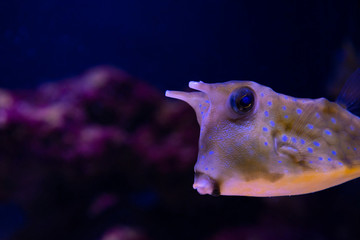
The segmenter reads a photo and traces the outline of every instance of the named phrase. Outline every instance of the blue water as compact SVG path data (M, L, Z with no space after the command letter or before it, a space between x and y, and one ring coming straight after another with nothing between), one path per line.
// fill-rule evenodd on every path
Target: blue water
M163 89L167 88L180 89L190 80L201 80L211 82L233 79L252 79L270 86L269 81L275 82L289 79L300 82L286 87L289 91L312 84L314 92L321 88L323 83L318 79L326 79L333 66L334 56L344 40L349 39L356 43L360 41L359 31L360 27L359 6L355 0L345 2L311 1L281 1L272 5L271 1L189 0L176 1L118 0L75 0L40 0L28 1L14 0L0 2L0 87L13 88L33 87L44 81L53 81L76 75L89 68L101 64L112 64Z

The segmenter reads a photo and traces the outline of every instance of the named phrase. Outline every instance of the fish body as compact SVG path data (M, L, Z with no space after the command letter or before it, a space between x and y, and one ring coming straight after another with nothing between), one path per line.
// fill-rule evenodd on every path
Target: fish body
M210 84L199 82L190 82L189 87L199 91L191 92L167 91L166 96L182 100L188 103L195 111L200 128L199 147L198 159L195 165L195 178L193 187L201 194L225 195L260 196L273 196L294 195L315 192L350 180L360 176L360 119L348 111L341 105L323 98L315 99L296 98L277 93L270 88L251 81L230 81L230 82Z

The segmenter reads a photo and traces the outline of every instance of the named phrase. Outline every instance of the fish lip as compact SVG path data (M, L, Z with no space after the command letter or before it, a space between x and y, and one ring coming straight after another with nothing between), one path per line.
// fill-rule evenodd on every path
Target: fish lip
M193 187L196 190L202 195L207 194L214 196L218 196L222 193L220 193L220 189L218 183L213 178L208 175L201 172L195 172L195 177Z

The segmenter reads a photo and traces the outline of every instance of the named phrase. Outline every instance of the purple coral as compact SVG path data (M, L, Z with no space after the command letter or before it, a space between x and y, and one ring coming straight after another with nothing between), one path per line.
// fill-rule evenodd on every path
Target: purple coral
M107 67L98 67L77 78L69 79L62 82L46 84L35 90L13 92L2 90L0 94L0 157L2 166L1 199L11 199L24 208L29 220L23 229L15 235L15 239L36 238L41 224L48 230L42 230L42 236L50 236L57 229L68 232L72 229L78 234L88 234L86 230L74 229L71 223L82 221L82 224L89 225L88 213L96 218L114 209L121 211L131 205L147 206L135 199L147 199L144 194L155 196L164 190L157 186L158 179L148 179L154 174L162 178L176 172L186 172L191 171L196 156L197 126L190 110L183 104L164 100L161 92L115 68ZM94 235L99 234L104 230L95 228L90 230ZM178 116L188 116L190 121L182 122ZM152 197L151 203L156 205L157 197ZM91 204L90 199L99 199ZM127 225L129 219L121 221ZM50 215L52 220L47 220Z

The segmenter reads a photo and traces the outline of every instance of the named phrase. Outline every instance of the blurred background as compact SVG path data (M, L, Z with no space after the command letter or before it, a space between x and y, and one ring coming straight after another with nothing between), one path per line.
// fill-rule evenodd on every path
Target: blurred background
M360 1L314 1L184 0L180 1L66 0L5 0L0 3L0 239L81 239L122 240L155 239L360 239L360 181L356 180L321 192L301 196L268 198L201 196L192 189L193 169L197 154L198 128L192 108L183 103L164 98L164 89L186 90L188 81L218 82L232 80L252 80L268 86L279 92L297 97L326 97L333 101L350 74L360 65Z

